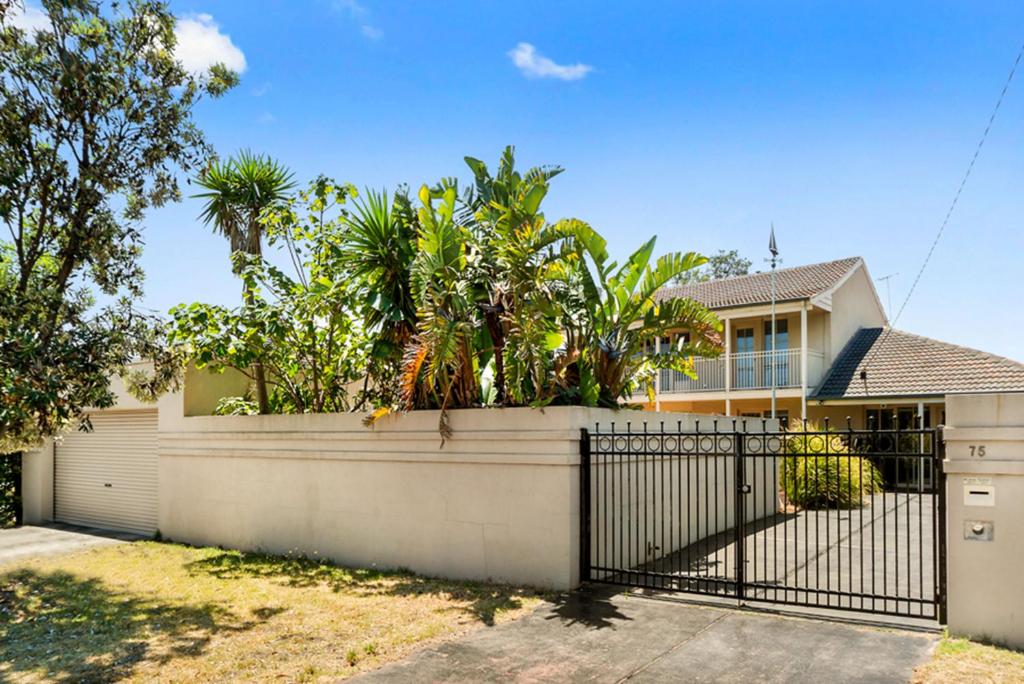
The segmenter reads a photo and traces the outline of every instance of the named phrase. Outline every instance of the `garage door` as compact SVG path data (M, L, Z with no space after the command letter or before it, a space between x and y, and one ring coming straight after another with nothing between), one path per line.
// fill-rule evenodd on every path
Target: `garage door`
M55 518L63 522L109 529L146 533L153 533L157 527L158 469L157 446L157 411L100 411L90 415L93 432L76 432L65 435L60 443L55 446L55 475L54 494Z

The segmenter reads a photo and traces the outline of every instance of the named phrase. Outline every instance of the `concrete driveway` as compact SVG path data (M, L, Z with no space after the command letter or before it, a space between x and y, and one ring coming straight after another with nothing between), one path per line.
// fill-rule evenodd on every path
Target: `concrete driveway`
M69 553L92 547L119 544L141 539L139 535L58 524L41 526L28 525L17 528L0 530L0 565L29 558Z
M777 616L592 589L571 595L563 601L545 605L524 619L471 633L467 637L419 652L409 658L358 678L365 682L480 682L484 681L657 682L908 682L915 667L929 659L939 636L933 633L903 631L812 619Z

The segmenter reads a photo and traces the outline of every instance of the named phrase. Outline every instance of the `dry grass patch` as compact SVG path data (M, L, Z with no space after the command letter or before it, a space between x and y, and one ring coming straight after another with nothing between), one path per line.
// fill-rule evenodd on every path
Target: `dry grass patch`
M47 559L18 562L0 569L0 680L74 682L123 680L308 682L348 676L401 657L418 645L521 616L542 600L537 593L510 587L430 579L402 572L349 569L315 561L151 542L139 542Z
M945 637L938 646L932 660L915 671L914 684L959 684L966 682L981 684L1020 682L1024 681L1024 653L1018 651L960 638Z

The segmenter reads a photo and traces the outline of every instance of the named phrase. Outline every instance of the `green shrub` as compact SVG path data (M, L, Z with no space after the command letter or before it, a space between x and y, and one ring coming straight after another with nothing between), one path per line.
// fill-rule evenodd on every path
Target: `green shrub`
M865 457L851 453L847 444L838 433L829 433L816 426L809 424L805 430L787 434L786 451L788 455L783 460L781 472L782 487L788 503L805 510L826 509L853 509L865 505L871 495L882 491L883 479L877 468Z
M21 504L20 489L21 463L21 453L14 454L0 454L0 528L12 527L20 522Z

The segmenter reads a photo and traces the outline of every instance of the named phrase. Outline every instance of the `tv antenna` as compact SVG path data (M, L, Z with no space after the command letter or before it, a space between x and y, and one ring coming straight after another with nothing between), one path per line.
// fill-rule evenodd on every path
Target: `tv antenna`
M887 298L887 317L892 315L891 285L891 279L899 275L898 271L875 279L885 283Z

